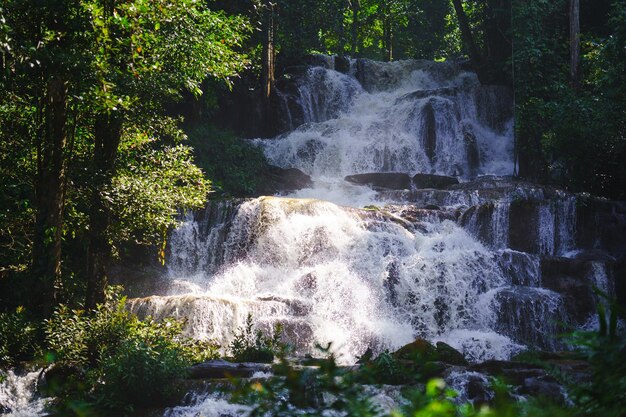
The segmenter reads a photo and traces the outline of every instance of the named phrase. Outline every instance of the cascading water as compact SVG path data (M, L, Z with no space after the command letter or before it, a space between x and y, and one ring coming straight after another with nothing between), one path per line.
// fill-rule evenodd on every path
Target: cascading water
M226 345L250 312L259 326L269 330L277 323L283 324L284 336L302 353L313 352L315 344L331 342L341 361L351 363L369 347L375 351L392 350L419 337L449 343L475 362L491 358L506 359L526 346L556 349L557 324L568 321L560 288L544 287L542 274L545 256L574 256L577 250L575 196L493 175L507 175L513 172L512 99L506 87L480 86L475 75L454 62L436 63L421 61L378 63L364 60L352 61L348 73L333 71L333 59L321 66L308 68L291 87L277 92L285 113L284 124L294 129L276 138L254 140L274 165L297 168L312 176L313 186L284 197L265 197L244 201L212 202L204 213L189 216L170 238L169 277L171 284L169 294L130 301L131 309L141 315L186 317L188 333ZM386 172L455 175L462 183L439 190L412 186L391 190L347 183L345 175Z
M46 405L50 402L50 398L42 398L37 393L37 386L42 370L37 370L28 372L22 371L9 370L5 373L0 371L0 414L9 417L29 417L43 415Z

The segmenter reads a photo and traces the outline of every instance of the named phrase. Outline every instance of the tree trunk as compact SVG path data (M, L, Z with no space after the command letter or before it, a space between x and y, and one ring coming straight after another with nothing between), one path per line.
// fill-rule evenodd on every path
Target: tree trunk
M111 255L111 246L109 242L108 232L110 221L110 208L104 197L105 188L110 184L115 172L115 162L121 137L122 118L118 115L99 115L96 119L94 130L94 155L93 160L94 172L91 209L89 219L89 245L88 249L86 309L91 310L105 301L105 292L107 284L107 270Z
M569 8L570 8L569 14L570 24L570 82L573 88L578 88L580 84L580 33L579 0L570 0Z
M390 0L386 0L382 2L382 15L383 37L383 60L387 62L391 62L393 58L392 43L393 37L392 28L393 22L392 9L392 5L390 4Z
M36 197L37 211L32 256L32 272L35 284L32 289L31 308L36 312L46 317L51 313L57 298L56 289L61 276L61 249L63 222L63 215L65 192L65 150L67 141L66 122L67 86L62 77L56 76L48 80L45 105L43 137L41 141L38 158L39 163L36 184Z
M510 37L511 21L511 0L490 0L486 2L485 10L486 9L484 25L485 52L483 55L483 62L487 64L487 69L489 78L489 82L497 84L512 85L512 79L510 70L506 68L506 64L511 62L512 46L512 41Z
M476 44L466 15L463 9L461 0L453 0L453 3L459 24L459 26L463 43L468 52L471 63L479 78L482 82L484 78L483 69L483 61L482 56Z
M266 15L264 21L264 36L262 60L262 71L261 78L263 107L263 111L267 132L272 131L271 105L270 100L275 78L275 63L276 55L275 48L276 16L276 4L270 2L267 6Z
M350 0L350 7L352 11L352 17L351 40L351 53L352 57L356 57L358 42L358 34L360 22L359 22L360 0Z

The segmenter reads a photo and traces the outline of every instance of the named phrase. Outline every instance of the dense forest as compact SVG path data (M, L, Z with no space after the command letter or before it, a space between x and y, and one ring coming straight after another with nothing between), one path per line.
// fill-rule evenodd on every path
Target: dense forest
M273 137L286 132L278 122L277 87L320 54L336 56L336 65L360 59L390 62L413 60L453 62L475 73L481 85L499 85L514 91L515 107L513 173L517 179L615 200L626 200L626 4L623 0L166 0L5 0L0 7L0 368L30 361L43 367L60 362L63 384L48 387L48 393L61 399L53 405L55 415L122 415L170 396L166 383L183 374L189 364L218 356L216 346L180 336L182 323L142 321L127 311L121 290L109 287L111 272L120 266L156 273L164 272L171 233L185 212L204 208L208 200L264 195L274 172L263 151L244 138ZM568 404L513 403L502 386L492 408L463 409L452 403L443 387L431 382L424 393L415 393L399 416L624 415L624 336L616 335L622 307L613 302L610 309L600 311L600 332L573 334L591 364L592 382ZM243 388L239 394L263 406L254 415L292 415L293 409L277 409L281 388L307 404L311 400L299 391L311 376L287 361L284 345L253 331L251 323L231 346L242 362L260 352L281 358L287 383ZM335 382L340 372L332 356L323 365L318 390L345 396L343 415L374 416L371 406L355 386L401 374L402 360L388 355L371 362L370 372Z

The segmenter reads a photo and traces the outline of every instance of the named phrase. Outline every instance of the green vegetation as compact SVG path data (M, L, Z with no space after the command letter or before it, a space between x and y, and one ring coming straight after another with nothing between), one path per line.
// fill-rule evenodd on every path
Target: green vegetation
M282 332L282 328L278 325L273 330L271 337L266 335L259 329L254 329L252 315L248 313L245 326L238 329L229 347L231 356L235 362L263 362L270 363L276 358L274 357L285 348L281 342Z
M213 191L236 196L248 196L253 195L260 184L261 176L267 163L264 155L260 149L252 144L242 140L231 132L223 131L211 126L201 126L189 131L189 142L194 150L195 161L204 171L207 177L211 178Z
M513 17L513 31L515 35L515 47L516 137L518 145L519 172L523 177L564 185L576 191L587 191L619 199L625 198L626 173L623 162L626 157L626 57L623 46L626 42L626 6L623 1L581 1L580 28L580 46L569 39L568 2L563 0L551 2L534 0L529 2L514 2ZM572 65L570 53L580 47L580 60Z
M125 309L125 298L119 296L117 292L110 292L106 303L99 306L92 315L80 310L73 310L63 305L59 306L45 325L45 341L46 360L54 362L54 367L47 374L47 394L57 396L55 408L64 415L80 415L79 410L93 414L97 410L117 415L131 411L136 407L166 404L181 395L172 384L176 378L184 376L187 367L194 362L215 358L217 354L214 346L182 337L181 323L171 320L156 322L150 318L140 320Z

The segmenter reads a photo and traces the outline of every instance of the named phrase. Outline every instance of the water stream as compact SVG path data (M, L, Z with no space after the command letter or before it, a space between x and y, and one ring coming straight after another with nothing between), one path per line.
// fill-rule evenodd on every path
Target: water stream
M276 138L255 140L273 164L287 168L294 167L312 176L313 186L287 195L211 203L204 213L190 214L170 238L169 292L131 301L131 309L141 315L186 317L188 334L227 345L250 312L258 326L270 332L276 323L283 324L285 338L302 353L314 353L316 343L332 343L341 363L353 363L368 347L377 352L402 346L418 337L445 342L460 350L469 360L506 359L523 348L560 349L558 324L569 320L562 293L542 284L542 259L547 256L569 256L576 252L576 196L510 179L513 169L512 95L506 87L480 86L475 75L454 62L407 61L388 63L354 60L346 74L334 70L332 57L292 79L292 87L278 93L284 110L284 124L292 129ZM422 189L410 183L404 190L353 184L343 180L348 174L387 173L454 175L462 183L443 189ZM519 222L527 222L519 232Z

